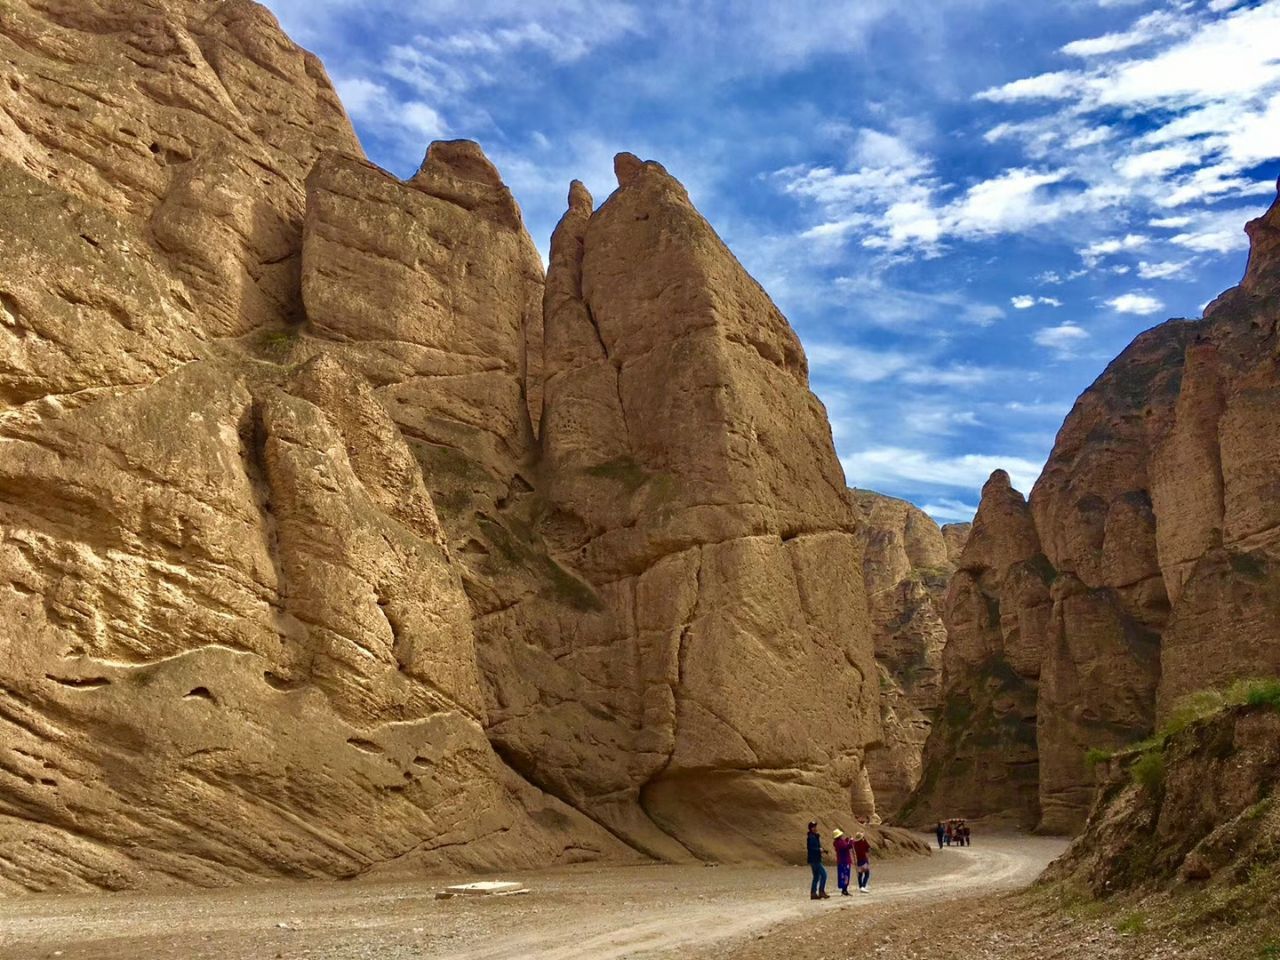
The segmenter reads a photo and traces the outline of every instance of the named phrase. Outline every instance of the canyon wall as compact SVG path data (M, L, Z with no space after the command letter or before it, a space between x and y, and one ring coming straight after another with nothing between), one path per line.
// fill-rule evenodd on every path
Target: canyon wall
M907 502L857 488L852 493L864 526L863 570L880 684L880 736L867 753L867 764L879 815L892 818L915 786L922 772L922 750L941 703L942 668L948 633L942 619L942 600L969 531L970 524L949 524L942 527L920 509Z
M1035 700L1038 824L1047 831L1074 831L1083 823L1094 793L1094 777L1084 761L1087 749L1120 747L1146 736L1181 696L1237 678L1280 674L1280 300L1280 203L1245 227L1252 243L1244 279L1206 307L1201 320L1172 320L1140 335L1077 401L1059 433L1052 453L1029 498L1030 525L999 474L986 486L979 514L1018 513L994 538L1005 554L987 556L976 571L981 603L970 601L966 560L951 587L946 618L950 634L943 698L983 684L1008 696L1013 676L990 678L990 668L962 656L970 632L987 633L992 651L1005 643L1013 620L1025 653L1039 647L1039 662L1014 671L1024 704L1016 709L1025 721ZM923 820L968 802L970 782L963 777L956 786L923 791L913 799L915 816ZM1024 793L1009 786L972 803L970 814L1030 811ZM926 782L956 775L947 747L931 743ZM957 716L951 734L935 727L938 738L973 736L991 715L981 712L972 717ZM1017 761L1018 753L996 739L985 757L988 766ZM1026 575L1011 595L1005 585L1032 556L1041 583ZM977 522L965 554L978 548L982 523Z
M864 753L879 737L879 680L863 582L860 527L795 333L661 166L620 154L617 191L598 208L578 183L553 240L547 277L511 194L475 143L433 143L416 175L403 182L367 162L319 61L292 44L265 10L247 0L16 0L0 19L0 706L0 890L54 890L357 875L438 867L516 867L637 857L796 860L806 819L847 824L876 814Z

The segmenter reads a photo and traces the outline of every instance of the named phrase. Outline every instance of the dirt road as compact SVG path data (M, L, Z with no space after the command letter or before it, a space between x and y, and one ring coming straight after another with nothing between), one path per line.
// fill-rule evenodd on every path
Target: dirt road
M870 894L839 897L831 867L831 901L808 900L808 869L681 866L584 867L516 875L532 892L515 897L434 899L434 893L448 883L474 878L452 877L394 883L307 883L196 892L23 898L0 902L0 957L4 960L215 960L274 958L322 960L444 960L494 960L523 957L550 960L733 956L735 944L755 943L816 914L845 911L851 923L858 923L860 910L882 916L895 908L958 896L989 893L1025 885L1064 847L1062 841L1024 837L985 837L974 848L952 848L930 857L875 863Z

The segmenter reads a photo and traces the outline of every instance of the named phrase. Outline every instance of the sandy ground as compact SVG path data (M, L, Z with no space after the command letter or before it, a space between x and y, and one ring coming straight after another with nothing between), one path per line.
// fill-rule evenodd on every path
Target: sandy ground
M325 960L440 958L463 960L534 957L544 960L753 956L773 954L770 945L794 944L818 927L851 931L957 897L993 894L1027 885L1066 844L1053 838L981 837L973 848L950 848L933 856L874 863L871 893L842 898L834 887L835 871L831 866L830 900L814 902L808 899L808 869L683 866L582 867L502 876L523 881L531 892L511 897L433 899L445 884L478 878L460 876L395 882L305 883L195 892L27 897L0 903L0 957L4 960L135 960L218 960L274 958Z

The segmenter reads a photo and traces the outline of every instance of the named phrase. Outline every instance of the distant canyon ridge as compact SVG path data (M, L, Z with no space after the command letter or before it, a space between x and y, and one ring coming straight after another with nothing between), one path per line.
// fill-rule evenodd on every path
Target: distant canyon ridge
M415 176L403 181L368 163L323 67L250 0L14 0L0 20L0 738L0 891L105 889L629 860L795 861L806 818L829 825L999 813L1051 831L1078 828L1093 789L1083 750L1138 739L1182 691L1280 665L1280 589L1274 211L1250 226L1253 248L1245 280L1194 321L1172 321L1140 337L1078 402L1028 503L997 473L972 525L939 526L912 505L847 486L796 333L660 164L619 153L616 190L599 204L575 181L544 267L510 192L476 143L434 142ZM884 850L919 848L908 832L872 826Z

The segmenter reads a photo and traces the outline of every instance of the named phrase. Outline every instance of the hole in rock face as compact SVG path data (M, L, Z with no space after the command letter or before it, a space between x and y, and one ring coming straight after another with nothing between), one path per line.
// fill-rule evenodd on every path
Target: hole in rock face
M381 754L384 752L382 747L375 742L361 738L349 738L347 742L354 747L366 753Z
M100 246L99 242L87 234L81 233L79 237L92 246L96 248Z
M297 689L303 685L301 681L293 681L272 671L264 671L264 679L269 686L276 690L283 691L289 691Z
M476 539L472 538L467 540L460 549L460 552L470 555L488 555L489 551L486 546Z
M216 702L216 699L209 689L203 686L199 686L194 688L184 695L184 699L203 699Z
M161 150L159 143L154 142L149 145L149 149L152 154L158 154Z
M11 326L16 325L19 317L19 310L17 302L15 298L6 292L0 291L0 313L3 313L3 321L6 325Z

